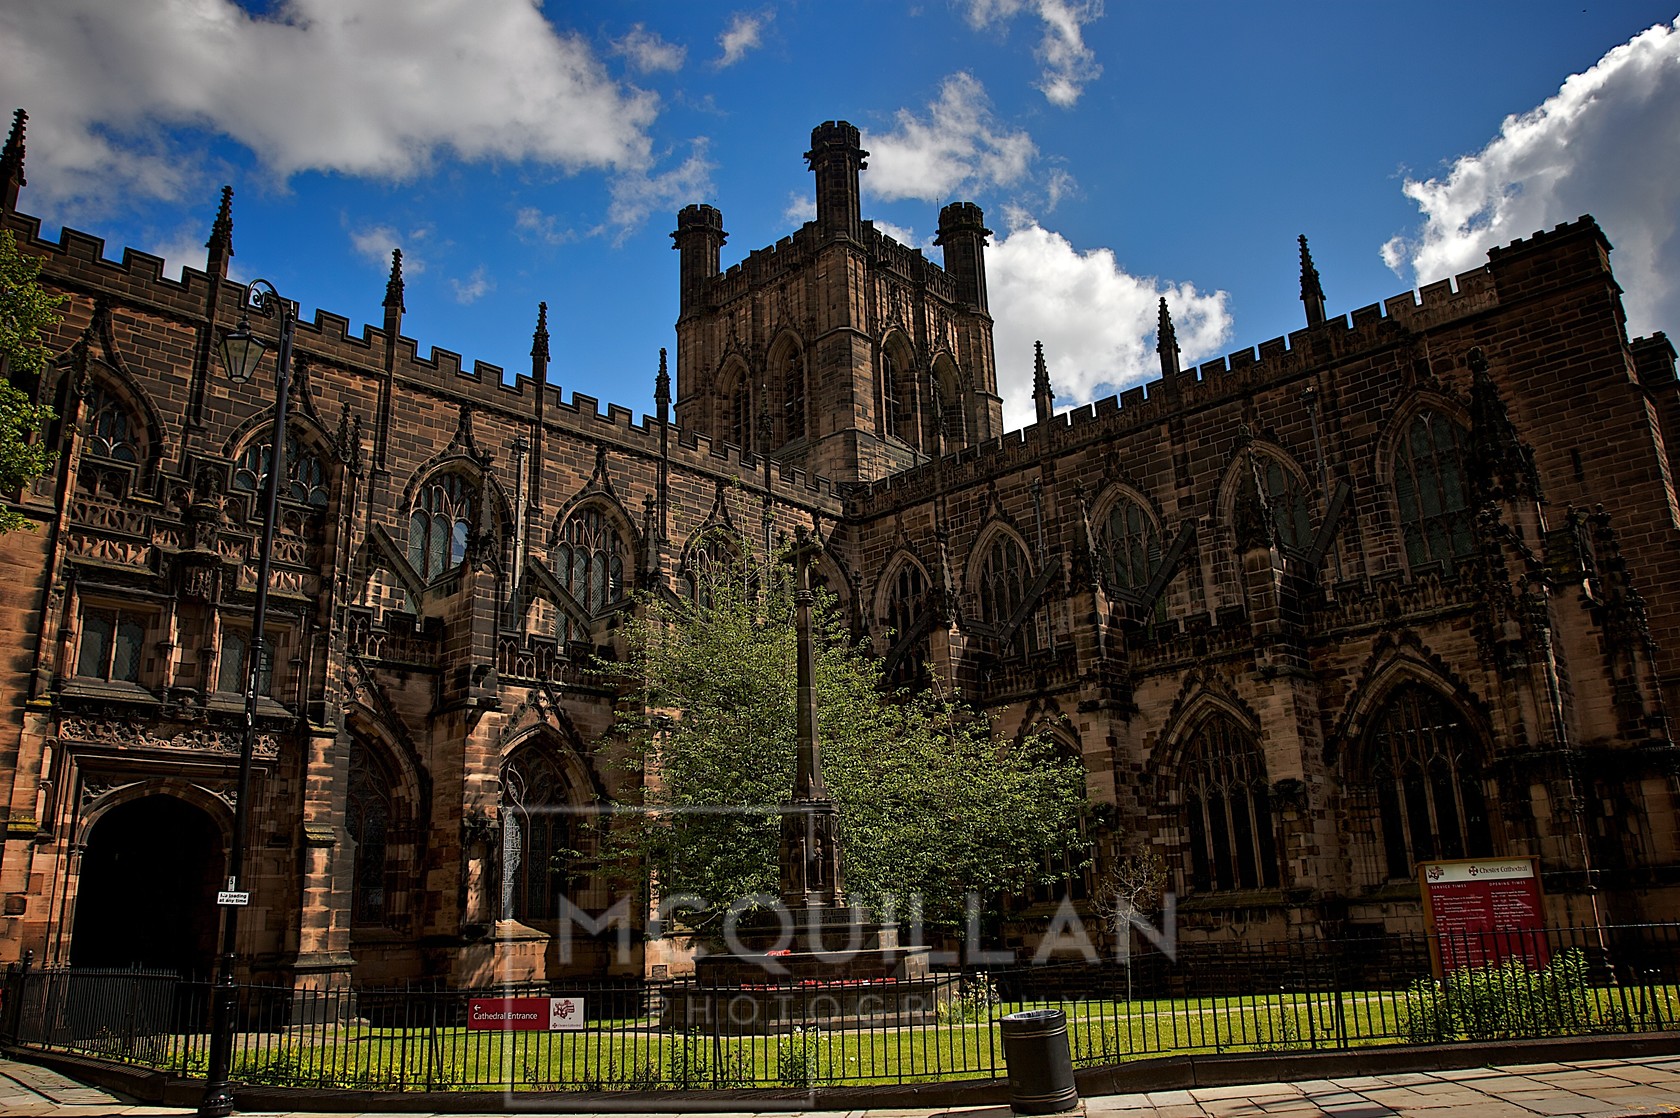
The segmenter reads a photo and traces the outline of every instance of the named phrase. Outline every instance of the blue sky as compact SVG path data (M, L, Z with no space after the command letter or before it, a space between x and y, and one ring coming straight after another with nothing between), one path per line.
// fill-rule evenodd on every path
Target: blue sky
M235 275L268 277L310 317L318 306L360 323L378 321L390 247L403 247L408 265L405 331L421 343L522 371L538 300L550 303L554 377L563 387L647 412L659 347L672 344L678 274L668 235L681 204L710 201L724 212L726 265L788 233L808 215L813 184L801 158L815 123L848 118L866 133L865 214L911 244L926 244L943 201L977 200L997 234L988 262L1007 419L1028 417L1032 340L1043 339L1061 407L1094 399L1149 377L1156 298L1170 299L1187 361L1204 360L1300 327L1295 235L1307 233L1334 314L1480 264L1487 248L1592 211L1609 231L1634 333L1680 329L1680 39L1675 6L1639 2L1149 3L1001 0L724 5L492 0L296 0L238 5L221 0L11 0L0 6L0 107L30 111L25 211L105 237L113 257L127 244L197 267L221 183L235 186Z

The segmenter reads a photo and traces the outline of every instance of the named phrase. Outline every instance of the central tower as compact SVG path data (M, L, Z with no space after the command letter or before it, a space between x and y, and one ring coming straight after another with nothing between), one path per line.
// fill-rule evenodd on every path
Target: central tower
M842 120L817 125L804 158L815 179L816 220L720 273L720 250L727 238L721 213L709 204L684 207L673 238L680 257L676 420L681 427L841 482L875 480L933 456L994 438L1003 431L985 283L983 214L973 202L954 203L940 214L939 238L949 269L878 232L861 214L860 174L868 166L859 129Z

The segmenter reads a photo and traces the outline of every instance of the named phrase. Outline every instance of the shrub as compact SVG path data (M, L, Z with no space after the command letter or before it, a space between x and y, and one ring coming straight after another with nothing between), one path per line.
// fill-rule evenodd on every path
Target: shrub
M777 1040L777 1079L781 1086L807 1088L819 1085L822 1081L820 1065L821 1047L820 1029L797 1027Z
M1535 970L1516 957L1487 967L1455 969L1442 983L1420 978L1405 993L1404 1035L1412 1043L1439 1043L1462 1036L1472 1040L1489 1040L1509 1037L1559 1035L1588 1028L1589 996L1586 958L1578 948L1558 953L1546 968Z

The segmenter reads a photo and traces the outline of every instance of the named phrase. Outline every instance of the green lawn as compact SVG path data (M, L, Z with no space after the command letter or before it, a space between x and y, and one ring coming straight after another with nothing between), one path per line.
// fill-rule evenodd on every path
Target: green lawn
M902 1028L818 1030L773 1036L720 1036L666 1032L651 1018L591 1023L587 1032L502 1032L449 1027L379 1028L361 1022L240 1035L234 1077L247 1083L396 1090L457 1089L574 1090L783 1086L800 1088L830 1083L894 1083L1000 1076L1005 1063L998 1019L1016 1010L1052 1007L1068 1012L1071 1053L1080 1066L1162 1054L1348 1047L1436 1039L1418 1034L1418 1010L1405 991L1370 991L1340 994L1285 993L1226 998L961 1004L938 1024ZM1582 988L1545 1030L1561 1034L1670 1028L1680 1017L1680 987ZM202 1054L203 1037L164 1036L138 1046L137 1061L202 1075L202 1062L182 1057L183 1044Z

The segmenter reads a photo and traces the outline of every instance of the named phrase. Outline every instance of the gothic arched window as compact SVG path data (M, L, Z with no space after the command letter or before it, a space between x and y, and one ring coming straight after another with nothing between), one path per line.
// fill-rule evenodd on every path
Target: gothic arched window
M599 508L589 507L576 512L565 522L553 551L554 573L578 605L591 617L624 598L624 548L618 531ZM563 640L586 640L589 632L560 610L559 637Z
M1313 539L1310 500L1308 493L1294 472L1276 459L1269 456L1262 456L1262 474L1277 540L1284 546L1297 551L1306 551Z
M884 620L892 632L891 640L898 646L921 620L921 614L926 608L926 580L921 568L911 561L902 562L890 582ZM896 685L908 685L920 676L925 664L925 637L918 637L916 647L907 647L895 662L890 682Z
M474 497L465 478L458 474L444 473L429 479L416 493L410 510L408 552L409 562L424 579L434 579L459 565L465 557L469 535L475 520Z
M129 413L123 403L103 385L98 385L86 403L86 452L95 456L130 463L138 463L138 444L132 429Z
M347 793L346 827L355 845L352 873L352 922L359 924L380 924L385 922L391 908L388 884L389 849L393 810L391 778L380 760L357 738L352 738L349 760L349 779Z
M1396 451L1394 466L1395 492L1408 563L1412 567L1435 561L1450 563L1469 554L1472 548L1471 519L1464 478L1464 438L1459 426L1445 415L1423 410L1410 421Z
M1278 886L1279 870L1265 763L1255 738L1224 714L1214 714L1199 726L1184 750L1179 779L1183 795L1184 840L1189 853L1188 882L1195 891L1248 889Z
M739 560L738 554L724 530L712 530L698 543L691 548L683 564L681 587L684 597L703 609L709 608L714 600L714 588L718 579L723 578Z
M943 356L935 361L929 372L929 413L937 440L937 446L941 452L967 445L966 423L960 387L955 367L948 356Z
M724 394L724 418L727 430L726 441L737 446L744 453L751 450L754 418L750 391L746 376L743 371L734 378Z
M883 431L920 449L924 444L918 435L917 405L914 381L915 373L914 355L902 333L895 330L881 343L880 354Z
M1481 774L1481 745L1454 708L1436 693L1415 683L1398 688L1373 720L1364 743L1362 772L1356 777L1356 790L1375 800L1388 879L1411 879L1417 861L1490 856L1493 850L1484 783Z
M1083 901L1090 897L1090 874L1088 812L1082 807L1077 818L1077 834L1064 848L1046 853L1042 865L1043 879L1034 885L1033 900L1043 903L1057 903L1063 901ZM1078 764L1081 788L1080 803L1088 803L1085 793L1084 765L1081 751L1077 743L1061 733L1050 733L1059 760Z
M806 431L806 380L802 352L796 347L790 345L785 352L782 369L784 412L784 426L787 442L804 438Z
M557 919L559 898L575 893L580 885L578 841L570 787L555 760L529 745L505 762L501 775L502 831L501 918L525 921Z
M326 472L318 455L301 444L295 434L288 434L286 445L287 488L281 495L283 499L320 508L327 507L329 496L326 481ZM272 437L267 440L248 444L237 460L233 480L233 488L260 493L272 461Z
M1099 555L1102 579L1108 590L1136 590L1146 586L1155 575L1162 558L1161 537L1152 517L1140 503L1129 497L1121 497L1110 507L1099 528Z
M980 619L989 625L1005 625L1021 605L1032 576L1022 547L1010 536L1001 532L996 535L987 551L979 574L978 599ZM1038 649L1036 618L1028 618L1011 638L1009 650L1014 655L1030 654Z

